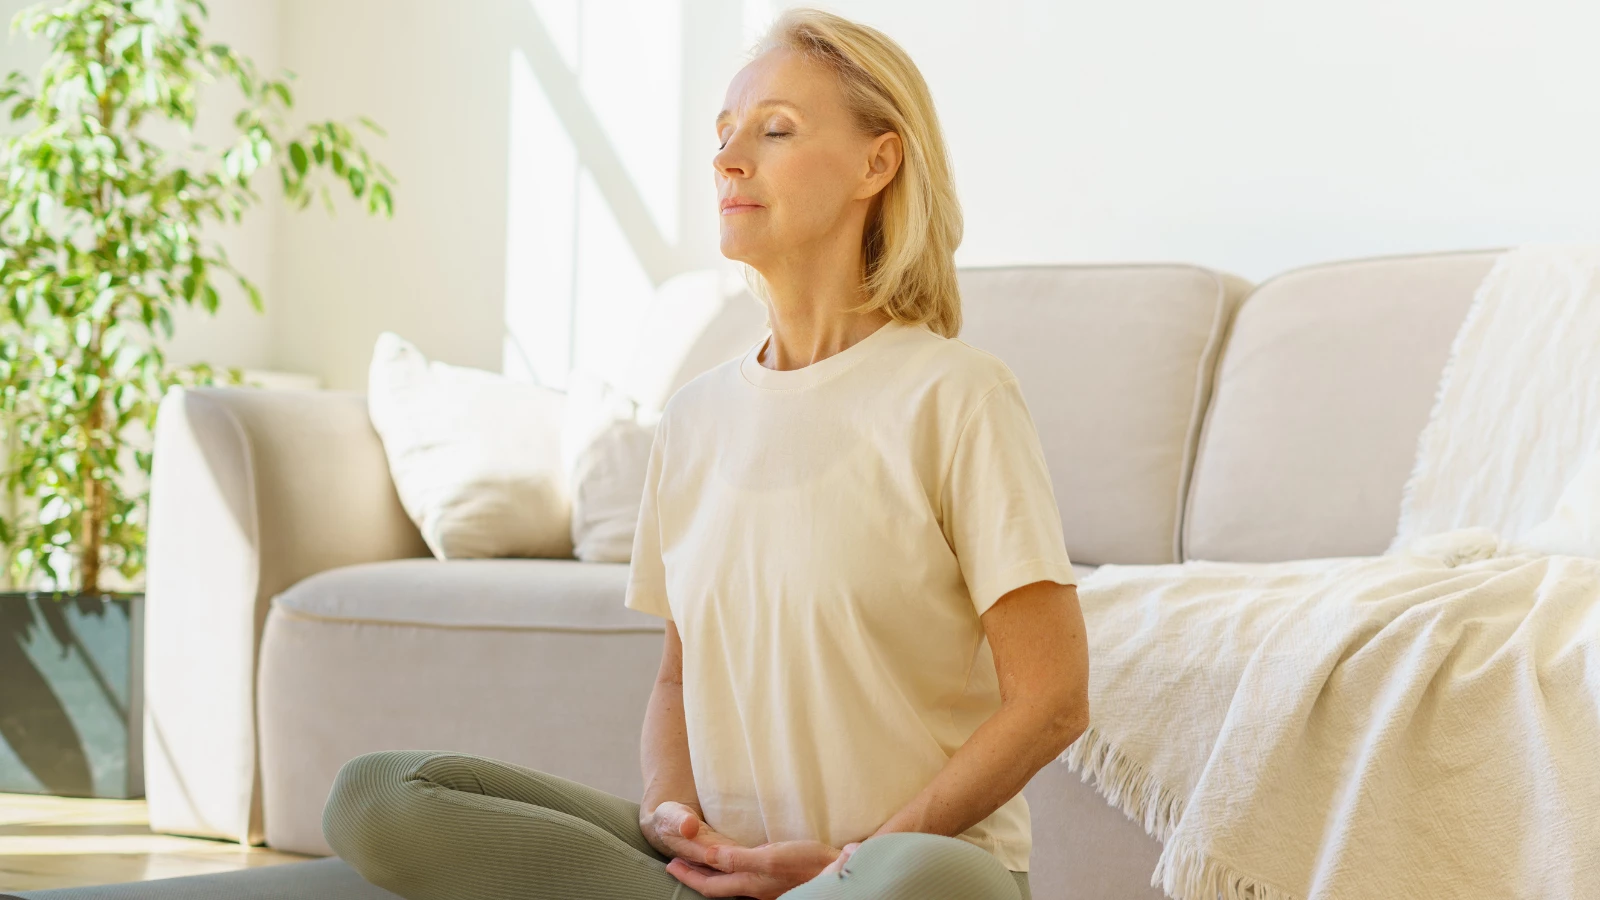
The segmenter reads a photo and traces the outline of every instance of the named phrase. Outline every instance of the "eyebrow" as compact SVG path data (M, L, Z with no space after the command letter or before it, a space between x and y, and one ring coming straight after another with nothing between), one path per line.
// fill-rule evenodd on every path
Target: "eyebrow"
M773 98L765 100L755 105L754 109L759 109L776 106L785 106L798 112L800 108L791 102L785 100ZM723 109L718 114L715 120L715 124L720 125L732 115L732 111L728 109Z

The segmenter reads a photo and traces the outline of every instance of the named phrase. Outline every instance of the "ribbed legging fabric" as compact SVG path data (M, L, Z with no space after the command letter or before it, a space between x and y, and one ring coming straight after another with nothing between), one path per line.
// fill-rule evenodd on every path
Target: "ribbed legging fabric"
M323 833L336 853L370 882L410 900L703 900L704 896L664 870L669 859L645 841L639 827L639 804L571 780L490 758L455 752L387 751L360 755L344 763L329 794L323 817ZM958 838L905 831L875 836L863 841L848 861L849 876L821 875L783 894L786 900L1031 900L1027 873L1008 871L990 852Z

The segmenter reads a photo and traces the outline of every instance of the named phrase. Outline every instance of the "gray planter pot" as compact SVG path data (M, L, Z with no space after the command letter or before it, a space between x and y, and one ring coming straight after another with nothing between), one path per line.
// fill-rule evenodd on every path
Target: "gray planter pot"
M0 792L125 799L144 796L142 752L144 607L143 594L97 595L31 592L0 593Z

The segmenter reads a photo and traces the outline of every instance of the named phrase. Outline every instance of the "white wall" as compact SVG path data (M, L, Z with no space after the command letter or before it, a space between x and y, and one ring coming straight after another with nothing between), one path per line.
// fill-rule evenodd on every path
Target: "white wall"
M1564 0L1348 0L1320 3L1253 0L1082 2L1078 0L992 0L944 5L939 16L908 0L853 0L832 8L882 28L908 48L931 83L953 150L969 228L957 260L963 264L1171 258L1224 268L1258 281L1287 267L1342 257L1600 237L1600 55L1594 52L1600 5Z
M284 216L279 226L281 309L274 340L281 367L320 373L331 386L360 388L376 333L395 330L435 358L564 385L569 363L617 377L628 364L632 337L659 284L679 273L717 265L714 194L702 135L687 133L685 120L708 121L707 105L719 101L739 45L740 8L735 0L698 0L685 6L656 0L483 0L470 4L383 0L284 0L282 58L300 77L312 116L369 113L390 131L372 145L398 177L394 220L366 220L353 210L332 221L312 211Z
M843 0L823 6L882 28L906 47L929 79L952 150L967 223L959 264L1182 259L1261 279L1291 266L1344 257L1600 237L1600 59L1588 42L1600 29L1600 6L1557 0L1356 0L1319 4L1254 0L1087 2L1080 0ZM729 269L716 250L711 121L750 34L782 3L736 0L229 0L213 4L215 18L258 56L296 70L301 114L319 117L370 113L390 130L372 145L399 177L395 220L373 222L348 203L334 220L317 208L276 216L246 247L261 256L271 315L183 325L184 356L207 351L219 362L312 372L334 387L361 388L375 334L395 329L437 359L560 382L569 363L613 374L625 363L657 287L676 274Z

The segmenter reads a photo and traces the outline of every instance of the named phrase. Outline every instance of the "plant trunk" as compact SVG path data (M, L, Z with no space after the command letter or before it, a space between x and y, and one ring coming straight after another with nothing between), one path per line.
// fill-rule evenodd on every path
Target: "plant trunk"
M98 386L92 399L84 431L84 443L79 460L80 473L84 486L84 502L79 569L80 579L79 590L86 595L98 595L106 501L107 485L93 477L94 457L98 448L97 437L104 423L104 400ZM105 368L100 349L106 323L96 323L84 360L103 381ZM102 128L109 134L113 121L114 111L110 105L109 85L98 97L99 117ZM103 22L97 45L102 65L109 68L111 62L107 42L112 23L107 17ZM108 215L110 206L109 185L102 181L96 194L100 216ZM112 302L107 319L115 316L116 303ZM102 242L101 251L110 250Z
M99 595L99 558L101 554L101 533L106 523L106 486L90 473L83 480L83 521L82 556L78 557L78 589L91 596ZM101 426L101 400L96 393L90 415L80 463L87 472L94 472L94 436Z

